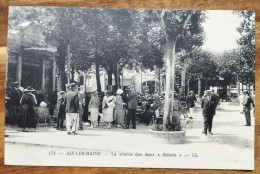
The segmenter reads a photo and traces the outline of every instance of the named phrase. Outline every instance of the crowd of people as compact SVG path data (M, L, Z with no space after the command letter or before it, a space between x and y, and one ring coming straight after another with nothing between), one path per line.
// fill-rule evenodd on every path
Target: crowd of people
M6 112L9 112L9 115L11 115L11 120L6 119L6 122L9 122L14 125L17 125L22 128L22 131L27 132L26 128L34 128L34 130L37 126L38 120L36 114L36 108L39 107L44 104L45 106L49 105L48 111L49 113L53 113L52 107L53 108L54 108L50 103L51 100L48 101L46 96L43 90L39 90L37 91L33 88L30 86L25 89L21 87L18 86L18 82L13 82L11 88L12 89L7 90L6 99Z
M148 97L142 96L141 93L137 93L134 86L130 86L125 90L119 89L114 93L108 90L103 92L93 91L87 94L81 91L77 91L77 85L73 83L67 87L67 91L60 91L58 94L58 100L57 104L58 114L58 125L57 129L62 130L62 125L60 125L66 117L66 129L68 134L76 134L77 130L83 130L83 121L89 122L90 128L94 128L98 126L101 119L105 123L103 128L107 129L111 129L112 126L117 128L130 129L128 128L136 129L137 115L139 114L138 118L143 117L143 122L147 125L149 125L152 117L151 108L153 108L153 112L159 108L160 99L159 101L159 95L155 94ZM137 112L141 111L140 110L144 111L142 114ZM133 125L130 128L130 123Z
M164 106L164 95L159 96L156 90L152 94L146 95L141 92L137 93L134 86L128 86L125 90L119 89L115 92L111 91L98 92L98 91L85 92L78 89L78 86L74 83L67 85L66 91L62 91L58 92L54 91L53 95L47 96L43 90L37 90L37 91L30 86L25 89L19 87L17 82L14 82L11 89L7 92L7 98L10 102L5 106L10 108L11 115L14 115L15 123L23 129L21 130L25 132L32 128L36 128L40 117L46 117L50 124L53 120L49 118L56 111L57 117L55 121L57 124L57 130L66 131L68 135L73 134L77 134L77 130L82 130L84 123L88 123L92 129L98 126L101 120L104 122L103 128L108 129L112 127L127 129L131 128L136 130L136 122L142 123L147 126L152 122L159 124L162 123L163 110ZM187 97L175 96L179 109L173 108L178 114L185 109L189 111L189 118L194 118L194 110L199 104L201 105L204 122L203 134L212 134L212 126L213 118L216 113L216 109L219 104L220 99L218 95L214 93L214 90L207 90L200 100L191 90ZM240 97L241 113L245 114L246 122L246 126L251 126L251 118L250 111L254 105L254 101L250 96L248 91L244 91ZM130 122L133 125L130 127ZM184 103L184 105L179 104Z

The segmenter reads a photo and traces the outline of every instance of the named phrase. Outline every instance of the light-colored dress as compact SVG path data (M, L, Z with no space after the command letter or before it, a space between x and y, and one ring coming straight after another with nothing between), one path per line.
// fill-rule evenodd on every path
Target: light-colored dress
M100 100L99 99L98 95L94 95L90 100L89 105L90 119L93 123L94 122L98 121L99 107Z
M112 122L114 120L113 116L115 105L115 96L111 96L107 97L104 97L103 102L103 117L105 122ZM104 106L108 105L107 106L107 107Z
M116 123L119 124L123 124L124 122L125 110L124 112L123 105L123 100L121 95L117 95L116 98L115 107L115 111Z
M239 97L240 107L240 111L241 113L244 112L244 108L243 103L245 100L245 96L241 94Z

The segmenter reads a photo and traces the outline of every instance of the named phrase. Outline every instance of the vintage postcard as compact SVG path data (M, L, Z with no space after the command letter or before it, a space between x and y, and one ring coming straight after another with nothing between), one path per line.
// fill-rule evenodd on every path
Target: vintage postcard
M203 169L221 169L254 170L255 86L255 11L183 10L75 8L69 7L14 7L9 8L7 61L5 107L5 165L46 166L116 167Z

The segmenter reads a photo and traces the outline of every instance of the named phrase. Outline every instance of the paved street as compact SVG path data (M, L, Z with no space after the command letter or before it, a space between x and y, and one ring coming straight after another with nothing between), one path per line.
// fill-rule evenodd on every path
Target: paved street
M244 126L245 122L244 115L240 114L238 105L234 103L228 103L222 102L222 111L218 109L213 121L213 135L204 136L202 133L203 122L201 114L201 110L199 110L194 119L192 128L186 128L186 142L183 144L168 144L164 139L154 138L149 133L150 126L137 125L137 130L131 129L127 130L115 128L110 129L96 128L90 129L89 126L85 126L83 131L79 131L79 135L68 135L63 131L57 131L53 128L40 128L35 132L19 132L8 128L5 133L10 136L5 138L5 160L6 164L11 163L28 165L29 164L53 165L53 160L57 164L61 165L78 166L116 166L129 167L127 161L133 159L139 167L149 166L154 167L172 167L176 166L184 168L230 168L235 167L249 169L253 169L254 149L254 118L252 118L253 125L250 127Z

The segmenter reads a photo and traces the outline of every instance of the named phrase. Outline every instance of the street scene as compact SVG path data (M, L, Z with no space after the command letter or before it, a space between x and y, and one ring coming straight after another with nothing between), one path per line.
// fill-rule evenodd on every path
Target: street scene
M147 128L144 124L138 125L138 129L125 130L114 128L109 130L99 127L91 129L89 125L84 125L84 129L78 132L79 136L68 136L62 132L58 132L55 128L49 127L41 127L36 132L24 133L7 128L6 131L10 136L5 139L6 144L5 147L6 158L10 158L15 164L17 159L15 156L20 156L19 161L23 162L20 164L28 164L37 165L36 161L21 154L34 154L35 157L40 156L44 159L49 156L49 152L56 152L55 159L52 158L41 165L66 165L70 166L73 160L77 160L76 166L85 166L90 164L93 159L85 159L86 157L77 156L69 159L65 164L63 160L58 164L56 160L57 156L63 158L67 152L73 151L74 153L79 152L88 152L92 153L97 151L109 155L113 152L133 153L134 156L137 152L144 153L161 153L161 158L150 160L150 166L157 168L164 167L158 160L168 160L172 158L168 156L163 156L163 154L170 154L183 155L183 157L176 157L176 163L172 164L172 167L187 168L187 164L183 160L188 159L193 166L189 166L189 168L205 168L205 164L210 168L216 164L223 169L234 168L243 169L244 167L253 166L252 160L254 157L254 126L248 127L244 127L244 116L239 113L238 104L231 102L223 102L223 110L218 110L214 118L214 129L215 135L206 137L201 134L203 119L201 114L201 109L195 115L192 128L187 128L186 137L186 142L183 144L178 144L174 145L166 143L163 139L154 138L149 135L149 129L152 125ZM145 164L139 162L138 167L145 167ZM196 153L198 157L192 158L193 153ZM203 161L198 162L197 158ZM123 167L132 167L128 165ZM251 121L254 122L254 117Z
M126 167L220 169L254 170L255 71L255 58L254 11L209 11L175 10L113 9L34 7L10 7L9 12L8 46L7 63L5 125L5 165L12 165Z

